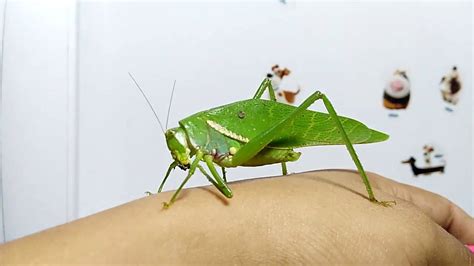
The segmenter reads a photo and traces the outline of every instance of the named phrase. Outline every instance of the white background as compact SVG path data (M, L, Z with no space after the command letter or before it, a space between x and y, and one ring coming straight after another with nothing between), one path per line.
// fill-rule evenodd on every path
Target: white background
M3 221L3 188L2 183L3 185L2 178L3 170L0 170L0 183L0 237L0 241L4 241L4 229L5 229ZM6 1L2 0L1 2L0 0L0 59L3 59L3 41L2 43L3 37L4 17L5 5ZM2 71L2 67L3 65L1 64L3 60L1 60L0 63L0 71ZM0 148L1 150L2 140L0 140ZM2 152L0 149L0 159L2 155ZM2 166L0 161L0 169L2 169ZM0 131L3 125L0 124ZM2 76L1 75L2 73L0 73L0 81ZM1 98L1 90L0 92L0 100ZM1 89L1 83L0 85L0 91ZM1 110L0 112L0 118L1 116Z
M472 7L470 3L350 3L281 3L274 1L263 3L135 3L129 2L109 3L87 2L79 4L77 25L71 10L71 0L61 6L9 3L6 24L2 111L3 179L6 240L12 239L144 196L143 191L156 189L171 159L160 130L145 102L127 75L131 71L150 97L162 120L166 120L166 111L173 81L178 80L169 125L174 127L180 119L199 111L252 96L257 86L274 63L292 69L292 75L304 88L297 99L301 100L317 89L325 91L340 114L352 117L391 135L390 141L383 143L356 147L365 168L401 182L415 185L446 196L472 214L473 210L472 151ZM389 118L381 100L385 82L396 68L405 68L412 82L412 96L409 109L396 118ZM290 172L327 168L355 168L344 147L304 148L300 161L289 164ZM434 143L441 148L447 161L446 173L414 178L409 167L399 162L419 153L425 143ZM438 90L438 82L456 64L462 76L464 88L461 100L453 113L446 112ZM227 171L230 180L281 174L279 165L257 168L238 168ZM170 177L166 189L175 189L183 179L184 172L177 170ZM197 174L190 182L190 186L207 185L206 179ZM312 109L323 110L320 102Z

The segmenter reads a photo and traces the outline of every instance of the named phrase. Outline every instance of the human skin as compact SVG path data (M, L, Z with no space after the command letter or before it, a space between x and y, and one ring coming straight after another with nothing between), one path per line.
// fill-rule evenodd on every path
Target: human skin
M231 183L235 196L227 201L215 188L209 187L186 189L171 208L163 210L161 203L170 199L172 191L143 198L94 215L29 236L0 246L0 264L21 263L63 264L68 263L89 264L93 263L204 264L355 264L435 264L472 265L472 256L463 244L474 243L474 220L463 211L441 196L389 180L375 174L368 174L378 200L394 200L398 203L392 207L383 207L367 200L365 188L356 172L342 170L327 170L277 177L257 179Z

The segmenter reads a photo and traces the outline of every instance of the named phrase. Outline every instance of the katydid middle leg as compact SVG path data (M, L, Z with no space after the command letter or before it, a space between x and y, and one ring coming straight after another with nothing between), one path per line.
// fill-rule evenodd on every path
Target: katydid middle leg
M183 188L185 184L189 181L190 177L194 174L196 169L199 164L200 160L202 159L203 155L202 151L198 151L195 156L195 158L191 165L189 169L188 174L184 180L175 192L169 202L166 203L165 201L163 204L164 208L168 208L173 204L180 192Z
M198 164L197 168L199 169L202 174L206 177L211 184L217 188L218 188L218 184L216 182L207 172L202 166Z
M203 175L207 178L210 183L216 187L217 187L217 183L214 180L201 165L198 164L197 168L198 168Z
M257 90L253 98L254 99L260 99L262 96L264 91L267 90L268 90L270 96L270 100L275 101L276 103L276 99L274 90L270 79L266 78L265 78ZM285 162L283 162L281 163L282 173L283 175L287 175L287 167Z
M282 162L281 164L282 168L282 173L283 175L287 175L287 169L286 162Z
M232 198L233 194L231 190L227 185L227 184L219 175L214 165L213 159L213 155L204 155L204 160L210 171L215 180L215 184L214 182L212 182L218 189L222 194L228 198Z
M270 100L276 101L276 97L271 82L271 80L267 78L265 78L260 85L255 94L253 97L253 99L260 99L267 88L268 91L270 96Z
M225 196L229 198L232 196L232 191L226 185L225 187L221 185L212 178L201 165L198 165L198 168L201 172L208 180L210 182ZM230 194L230 196L226 196Z
M396 203L392 201L378 201L375 197L366 174L350 141L332 105L326 96L322 92L317 91L310 96L299 106L291 113L289 115L270 127L261 134L255 137L249 142L244 145L232 158L232 163L235 165L240 165L256 155L263 149L282 132L287 124L293 120L317 100L322 99L325 106L328 111L330 116L335 122L335 124L343 138L346 146L357 168L368 193L369 199L371 201L386 206Z
M223 167L221 167L222 172L222 176L224 180L224 182L228 183L227 182L226 173L226 169Z

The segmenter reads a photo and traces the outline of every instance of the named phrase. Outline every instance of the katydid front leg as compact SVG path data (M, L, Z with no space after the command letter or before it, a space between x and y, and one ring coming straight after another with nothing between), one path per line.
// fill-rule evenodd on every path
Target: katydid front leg
M246 144L232 157L232 165L241 165L248 160L252 158L256 155L276 138L279 134L285 130L285 126L293 120L317 100L322 99L331 117L335 122L335 124L343 138L346 146L357 168L368 193L368 197L370 201L375 202L384 206L389 206L396 203L393 201L378 201L375 197L366 174L350 141L331 103L323 93L317 91L310 96L299 106L285 118L270 127L261 134L253 138Z
M170 165L163 180L158 189L157 194L161 192L165 183L171 172L178 164L176 161L173 161ZM149 196L153 194L152 192L148 191L144 192Z
M164 208L166 209L170 207L174 202L182 189L183 189L184 185L188 182L190 178L194 173L200 161L203 157L204 155L202 151L198 150L195 156L195 158L191 165L187 176L173 195L169 202L168 203L164 202L163 203Z

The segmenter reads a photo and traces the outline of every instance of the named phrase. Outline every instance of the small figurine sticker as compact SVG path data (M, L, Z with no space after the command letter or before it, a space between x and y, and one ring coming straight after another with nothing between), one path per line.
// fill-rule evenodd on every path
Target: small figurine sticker
M408 105L410 98L410 87L411 87L409 79L405 70L396 70L392 76L387 83L384 89L383 102L384 107L391 110L395 110L406 109ZM399 115L395 113L390 113L389 116L393 117L397 117Z
M434 151L434 147L430 145L424 145L423 148L423 154L425 162L425 165L430 166L431 164L431 159Z
M447 75L443 76L440 82L440 89L443 100L450 105L456 105L459 100L459 95L462 88L462 83L461 83L457 67L453 66L451 70ZM451 112L454 110L450 106L446 106L446 110Z
M278 64L271 67L272 73L268 73L266 76L272 80L272 85L276 95L277 101L285 103L291 104L295 103L296 97L299 93L301 89L298 84L296 90L291 90L287 88L291 86L288 82L284 83L283 81L284 77L286 82L287 78L286 77L290 75L291 71L287 68L280 68Z
M433 173L439 172L440 173L444 173L445 168L446 164L443 158L443 154L434 152L438 149L432 145L428 144L423 146L423 153L424 165L423 167L415 165L417 161L413 155L407 160L401 162L405 164L409 164L415 177L419 175L429 175ZM432 164L435 160L439 161L433 166Z

